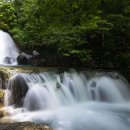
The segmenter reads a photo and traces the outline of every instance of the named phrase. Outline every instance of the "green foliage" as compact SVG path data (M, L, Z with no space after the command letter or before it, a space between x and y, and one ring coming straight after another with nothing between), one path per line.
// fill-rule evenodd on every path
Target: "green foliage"
M14 27L16 21L15 17L16 18L14 14L14 10L15 10L13 7L11 2L5 2L4 0L0 0L0 29L4 28L11 29Z
M15 39L22 45L20 46L31 48L49 46L47 47L55 46L57 55L60 55L64 57L71 57L80 61L85 65L89 62L93 61L100 66L107 66L111 63L111 66L119 66L125 61L129 59L129 54L130 44L129 46L130 36L130 1L128 0L75 0L14 0L7 2L3 0L0 0L0 28L6 28L10 30L14 35ZM121 61L117 63L119 57ZM124 54L122 53L127 50Z

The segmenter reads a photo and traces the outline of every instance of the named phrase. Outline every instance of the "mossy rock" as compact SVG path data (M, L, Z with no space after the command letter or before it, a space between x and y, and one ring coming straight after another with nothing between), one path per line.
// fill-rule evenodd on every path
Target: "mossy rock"
M5 91L0 89L0 107L3 107L4 105L4 97Z
M0 123L0 130L53 130L48 126L46 125L36 124L29 122L24 122L20 123Z

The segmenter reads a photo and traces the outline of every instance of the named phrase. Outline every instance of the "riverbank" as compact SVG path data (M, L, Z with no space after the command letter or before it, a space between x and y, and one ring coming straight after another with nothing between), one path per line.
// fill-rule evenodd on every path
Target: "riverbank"
M29 122L23 122L19 123L0 123L0 130L52 130L49 126L40 124L36 124Z

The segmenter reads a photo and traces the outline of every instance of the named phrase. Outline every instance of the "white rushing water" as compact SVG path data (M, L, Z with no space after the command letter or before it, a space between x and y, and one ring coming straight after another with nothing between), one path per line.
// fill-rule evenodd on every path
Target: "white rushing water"
M16 59L19 54L17 47L16 47L14 42L10 35L7 33L0 30L0 64L3 65L9 65L7 64L16 65L17 64Z
M112 73L114 74L93 74L89 72L80 72L72 71L70 72L66 72L59 74L55 72L45 72L37 74L32 74L22 73L14 75L10 80L9 89L12 90L13 88L12 84L19 75L24 78L29 87L29 89L26 95L23 100L23 108L17 108L13 109L12 116L8 117L12 120L19 121L19 122L24 121L31 121L42 124L47 124L55 130L130 130L130 95L129 86L127 82L126 82L124 78L118 74Z

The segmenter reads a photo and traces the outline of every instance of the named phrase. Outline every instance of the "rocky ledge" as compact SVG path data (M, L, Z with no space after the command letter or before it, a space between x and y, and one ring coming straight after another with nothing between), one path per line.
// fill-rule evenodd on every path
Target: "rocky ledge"
M39 124L35 124L31 122L21 122L19 123L0 123L0 130L53 130L51 128L46 125Z

